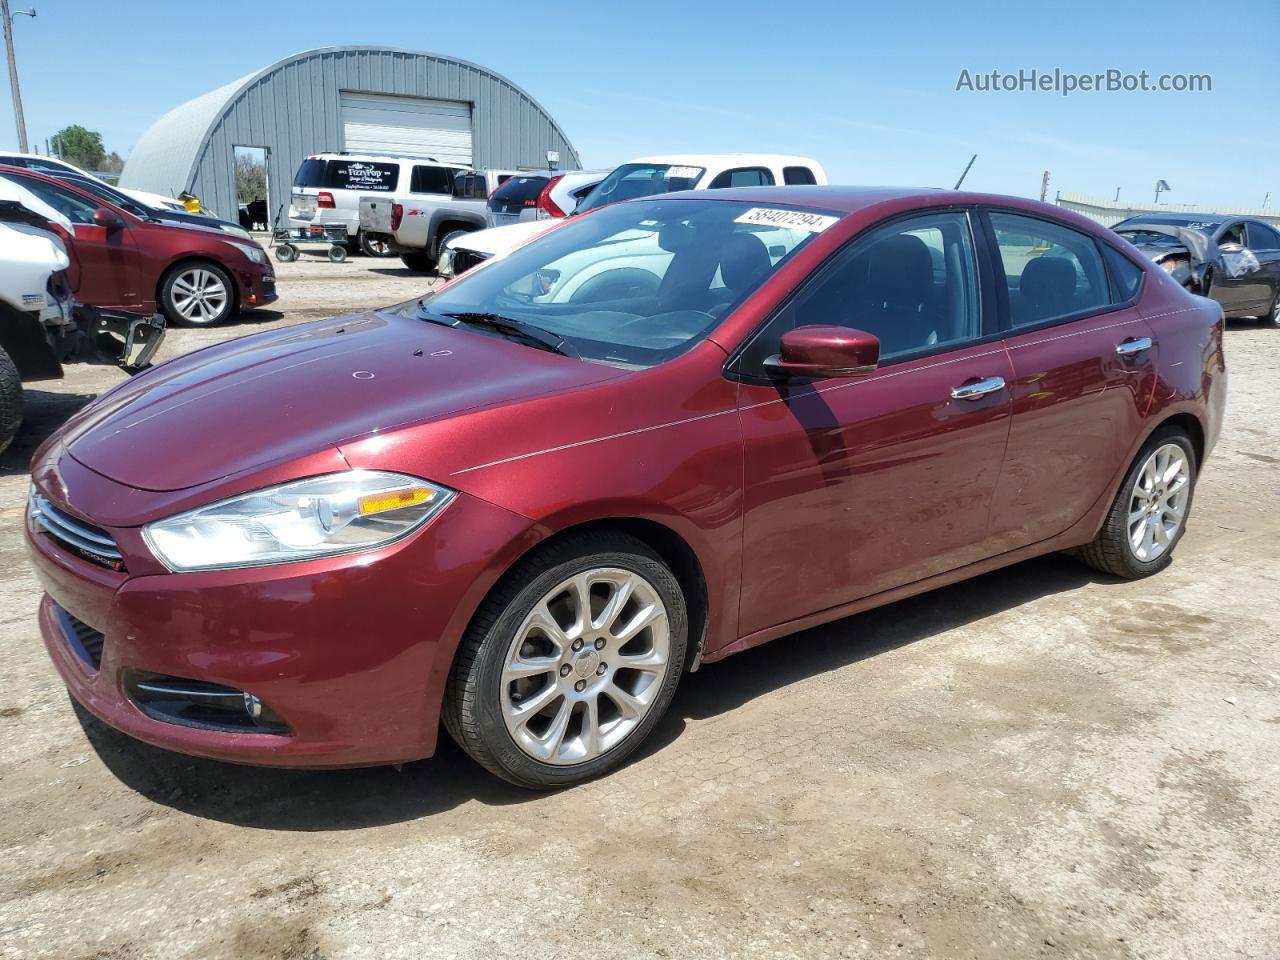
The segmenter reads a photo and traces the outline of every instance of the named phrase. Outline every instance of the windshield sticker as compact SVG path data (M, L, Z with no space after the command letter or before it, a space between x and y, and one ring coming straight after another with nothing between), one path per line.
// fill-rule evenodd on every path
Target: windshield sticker
M701 174L701 168L694 166L672 166L668 168L666 175L667 179L695 179Z
M839 217L820 215L798 210L766 208L753 208L736 218L736 223L754 224L784 228L798 229L814 233L821 233L839 221Z

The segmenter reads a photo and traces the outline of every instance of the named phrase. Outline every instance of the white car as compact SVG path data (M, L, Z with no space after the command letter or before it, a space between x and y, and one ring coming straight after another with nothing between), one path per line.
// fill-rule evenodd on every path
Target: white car
M87 179L109 187L112 186L74 165L56 158L34 154L12 153L0 153L0 165L24 168L59 177L70 174L78 178ZM112 187L116 190L151 208L182 213L188 212L186 206L177 199L145 191Z
M313 224L343 224L352 244L357 244L366 255L386 256L386 236L367 236L361 229L361 197L385 196L389 199L422 195L456 197L459 189L477 189L476 185L455 178L472 172L463 165L435 161L430 158L371 154L326 153L307 157L298 168L293 181L288 220L292 229L307 229Z
M822 166L811 158L788 155L742 153L738 154L677 154L645 157L616 167L579 203L572 214L581 214L611 203L675 191L775 185L825 185L828 179ZM453 238L444 244L436 267L441 276L454 276L486 260L501 257L560 223L559 218L518 222Z
M488 197L489 220L494 227L534 220L560 219L574 212L577 206L608 174L609 170L578 170L560 173L549 171L522 172L510 178Z

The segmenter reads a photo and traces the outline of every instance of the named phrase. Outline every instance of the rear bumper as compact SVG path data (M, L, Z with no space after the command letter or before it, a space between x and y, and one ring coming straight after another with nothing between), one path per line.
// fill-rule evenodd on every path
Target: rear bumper
M39 627L49 655L73 697L101 721L133 737L166 749L227 761L275 766L342 767L403 762L431 755L435 750L443 691L455 646L477 604L500 572L493 564L501 543L518 541L530 522L478 500L462 496L417 535L381 551L319 561L211 573L138 575L106 569L61 548L58 541L27 523L26 544L44 593L39 604ZM287 727L284 733L247 726L243 731L187 725L157 718L131 696L129 682L140 673L216 685L256 696ZM136 529L110 529L130 569L155 570ZM66 614L102 636L96 669L70 635Z

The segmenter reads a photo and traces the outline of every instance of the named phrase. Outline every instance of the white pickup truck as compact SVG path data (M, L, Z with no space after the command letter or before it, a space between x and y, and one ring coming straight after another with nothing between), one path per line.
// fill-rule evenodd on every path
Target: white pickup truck
M468 232L485 229L491 225L487 202L488 193L513 174L509 171L491 170L453 173L451 181L415 179L409 192L392 195L362 195L359 199L359 228L363 236L384 240L409 268L423 272L432 269L445 242Z
M813 159L799 156L768 154L681 154L644 157L622 165L610 172L568 215L576 216L609 204L668 192L736 187L783 185L825 185L828 181L823 167ZM445 236L439 246L440 252L436 269L441 276L455 276L485 260L500 258L564 221L556 219L527 221L496 227L465 236Z

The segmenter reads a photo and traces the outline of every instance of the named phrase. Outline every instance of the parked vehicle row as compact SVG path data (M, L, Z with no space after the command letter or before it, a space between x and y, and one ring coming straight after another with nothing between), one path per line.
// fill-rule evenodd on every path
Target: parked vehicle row
M626 165L582 201L592 210L401 306L241 338L163 364L110 391L72 418L37 451L25 535L42 588L39 625L52 660L76 700L105 723L154 745L222 760L308 767L398 763L433 754L441 725L480 765L528 789L572 785L619 767L655 730L685 672L765 641L1051 551L1067 550L1111 576L1144 577L1166 568L1186 528L1198 474L1218 438L1226 391L1222 308L1190 292L1118 235L1082 217L1027 200L965 192L787 186L719 189L706 164L679 159ZM290 417L240 417L241 410L287 410Z
M79 185L28 169L0 167L0 178L21 186L69 222L79 273L75 293L77 301L99 307L152 314L160 310L172 324L206 327L234 317L240 309L264 306L277 299L274 271L263 247L232 224L235 232L197 222L179 222L164 215L116 205L100 189L92 192Z
M561 216L582 214L616 202L684 190L713 190L733 187L826 184L827 178L821 165L811 158L768 154L688 154L645 157L619 166L602 178L584 194L569 211L557 206ZM501 222L491 217L497 225L486 231L445 238L435 267L441 276L454 276L485 260L501 257L548 230L558 222L554 211L547 211L551 217L519 217L517 222Z
M64 363L88 360L116 362L130 371L146 367L163 337L162 317L110 309L76 300L82 286L83 268L71 223L19 184L0 177L0 453L9 446L23 419L23 383L62 377Z

